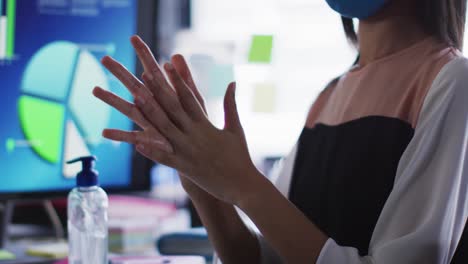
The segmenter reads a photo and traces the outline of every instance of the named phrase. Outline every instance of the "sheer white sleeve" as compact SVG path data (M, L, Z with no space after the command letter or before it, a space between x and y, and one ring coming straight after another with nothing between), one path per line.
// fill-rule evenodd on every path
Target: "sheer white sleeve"
M321 264L348 263L352 264L371 263L379 264L408 263L443 264L450 263L463 231L468 215L468 59L460 58L448 63L442 70L434 82L425 100L413 138L400 160L394 186L379 218L371 240L368 256L360 256L355 248L339 246L334 240L329 239L323 248L317 263Z

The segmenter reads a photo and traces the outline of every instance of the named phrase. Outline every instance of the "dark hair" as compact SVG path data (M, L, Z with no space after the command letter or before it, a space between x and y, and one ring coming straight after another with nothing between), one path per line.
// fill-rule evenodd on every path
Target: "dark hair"
M355 30L353 20L350 18L341 17L344 30L344 31L349 43L355 48L358 49L358 39L357 34Z
M418 16L425 31L429 34L434 36L448 45L456 48L462 51L465 26L467 0L419 0L418 7ZM358 44L358 38L354 27L353 20L348 18L342 17L342 21L345 33L349 42L355 47L357 48Z

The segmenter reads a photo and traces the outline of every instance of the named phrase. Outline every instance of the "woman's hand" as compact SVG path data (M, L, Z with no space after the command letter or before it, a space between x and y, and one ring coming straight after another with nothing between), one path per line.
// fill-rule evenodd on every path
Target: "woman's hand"
M169 79L168 81L146 45L138 38L133 37L132 42L140 59L145 67L145 72L143 76L144 84L117 62L108 57L103 59L103 64L128 88L135 98L136 106L100 88L95 88L94 95L123 113L134 121L141 127L142 131L126 131L107 129L102 134L107 138L114 140L127 142L137 145L137 150L147 157L155 161L175 168L199 186L217 198L230 203L237 203L242 196L253 190L254 182L261 176L250 159L244 134L237 112L235 100L235 84L231 83L227 90L224 103L225 107L225 129L219 130L210 123L196 94L172 63L167 64L163 67Z
M136 105L126 101L112 93L96 87L94 94L102 100L128 116L141 127L142 131L126 131L107 129L102 133L106 138L135 144L142 154L157 162L170 166L181 172L199 187L218 199L238 206L252 219L266 239L287 263L303 263L316 260L327 238L317 227L292 204L265 178L257 171L250 159L244 134L237 112L235 100L235 83L230 83L224 100L225 110L225 127L221 131L211 124L195 94L173 64L166 64L164 69L169 79L166 79L147 46L138 38L132 38L132 42L145 68L144 84L118 63L109 57L103 58L103 64L128 88L135 98ZM258 242L245 227L232 206L215 203L198 203L202 209L207 226L218 251L224 254L225 259L237 260L238 251L229 250L230 246L246 246L250 255L258 257ZM229 239L225 239L225 230L235 232L230 234ZM219 216L217 210L221 211L224 218L216 220ZM231 241L243 241L240 245ZM254 259L249 256L241 259Z
M200 93L196 86L189 68L183 56L179 55L175 55L171 59L172 64L190 89L196 98L196 99L202 108L204 113L207 115L207 112L203 96ZM188 194L190 198L195 199L203 200L210 199L215 199L215 198L192 182L184 173L179 171L181 183L184 189ZM151 69L146 69L148 73Z
M176 55L171 58L171 62L174 67L191 90L195 97L198 102L202 108L204 113L207 115L207 112L203 96L200 93L196 86L189 68L183 56L179 55ZM178 171L180 177L181 183L184 189L192 200L205 201L208 199L214 200L212 199L218 200L202 189L190 180L189 177L182 172ZM148 73L151 70L145 68ZM136 40L137 43L140 40Z

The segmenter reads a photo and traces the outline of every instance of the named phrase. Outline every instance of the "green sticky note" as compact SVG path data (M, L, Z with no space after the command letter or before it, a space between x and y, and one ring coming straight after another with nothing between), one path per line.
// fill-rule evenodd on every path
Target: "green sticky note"
M15 255L5 250L0 250L0 260L11 260L16 258Z
M272 56L273 40L273 36L271 35L254 35L252 39L252 42L249 54L249 62L254 63L270 63L271 61Z

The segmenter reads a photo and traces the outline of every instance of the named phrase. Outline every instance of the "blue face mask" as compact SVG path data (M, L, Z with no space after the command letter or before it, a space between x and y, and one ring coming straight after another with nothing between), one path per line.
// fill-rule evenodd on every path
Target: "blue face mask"
M388 0L326 0L330 7L343 16L342 17L363 19L368 18L374 15L383 8L387 1Z

